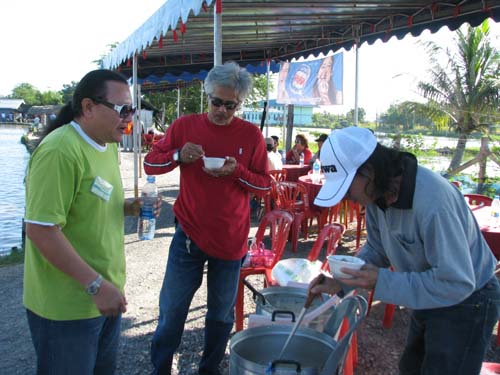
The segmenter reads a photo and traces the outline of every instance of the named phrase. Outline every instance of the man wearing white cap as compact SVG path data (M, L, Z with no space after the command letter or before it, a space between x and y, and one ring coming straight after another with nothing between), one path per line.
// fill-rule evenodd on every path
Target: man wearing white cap
M500 314L500 286L494 274L496 261L460 191L441 176L419 165L414 155L379 145L371 130L355 127L334 131L325 142L321 150L322 169L325 176L325 183L315 200L316 205L328 207L336 204L345 197L366 206L367 241L358 254L366 263L359 271L342 268L345 273L351 275L352 279L328 278L320 286L316 278L309 287L313 293L336 293L345 288L374 288L374 299L413 309L406 346L399 364L400 374L478 374L495 324Z

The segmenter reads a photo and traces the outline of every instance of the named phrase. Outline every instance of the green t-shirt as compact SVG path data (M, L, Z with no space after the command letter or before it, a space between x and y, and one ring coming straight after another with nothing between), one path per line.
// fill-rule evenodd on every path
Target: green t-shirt
M25 221L33 223L52 223L58 225L81 258L106 279L122 290L125 283L124 226L124 196L118 163L117 144L110 144L99 150L97 146L77 132L78 124L75 123L58 128L45 138L32 155L26 180L26 208ZM24 282L24 304L28 309L45 318L55 320L71 320L92 318L100 315L92 299L79 283L50 264L41 254L32 242L27 238L26 247ZM108 192L112 185L112 190L108 197L103 192Z

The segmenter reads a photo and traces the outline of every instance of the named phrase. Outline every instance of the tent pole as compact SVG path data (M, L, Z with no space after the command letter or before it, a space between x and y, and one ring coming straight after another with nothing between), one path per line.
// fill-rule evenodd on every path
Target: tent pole
M203 81L201 81L200 84L200 113L203 113L203 109L204 93L204 88Z
M267 69L266 70L267 86L266 99L266 103L267 109L265 113L265 123L266 129L265 136L269 138L269 113L270 103L269 99L270 83L270 59L266 59L266 65Z
M134 115L133 139L134 169L134 196L136 199L139 197L138 180L138 166L137 153L139 152L138 147L138 138L140 135L140 126L139 111L136 111ZM138 58L137 54L134 54L133 59L133 99L134 105L138 106L138 99L137 82L138 76L137 72L138 64Z
M216 0L215 6L216 10L214 14L214 66L222 65L222 0Z
M177 90L177 118L181 117L180 116L180 88L178 85Z
M139 133L137 138L138 146L138 177L141 178L142 176L142 168L139 166L142 166L142 132L146 133L144 128L143 130L143 124L140 119L141 117L142 106L141 99L141 85L137 83L137 109L139 109L135 112L138 113L139 119Z
M360 43L359 34L359 26L354 29L355 34L355 97L354 120L354 126L358 126L358 104L359 82L359 41Z

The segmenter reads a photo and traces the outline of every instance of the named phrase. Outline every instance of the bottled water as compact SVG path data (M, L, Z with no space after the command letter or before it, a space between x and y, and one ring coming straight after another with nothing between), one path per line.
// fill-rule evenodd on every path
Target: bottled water
M300 166L304 166L304 153L301 153L300 156Z
M491 226L498 226L500 223L500 196L496 195L492 202L491 207Z
M321 178L320 173L321 175L321 162L318 157L313 164L312 171L312 176L311 176L313 183L319 183L319 182Z
M158 190L156 185L154 176L147 176L147 183L143 187L141 194L142 205L141 210L140 216L138 222L138 236L140 240L150 240L154 238L155 229L156 223L156 219L154 213L154 207L157 200Z

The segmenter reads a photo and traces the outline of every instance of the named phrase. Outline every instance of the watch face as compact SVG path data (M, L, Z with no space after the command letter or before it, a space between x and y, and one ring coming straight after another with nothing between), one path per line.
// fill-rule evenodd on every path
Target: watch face
M98 289L99 289L97 285L93 285L89 287L87 291L89 294L94 295L97 293Z
M92 282L87 286L86 291L89 295L93 295L97 294L101 285L103 278L102 280L102 276L99 275L97 279Z
M173 159L175 162L179 162L180 160L180 150L178 150L174 153L173 158Z

